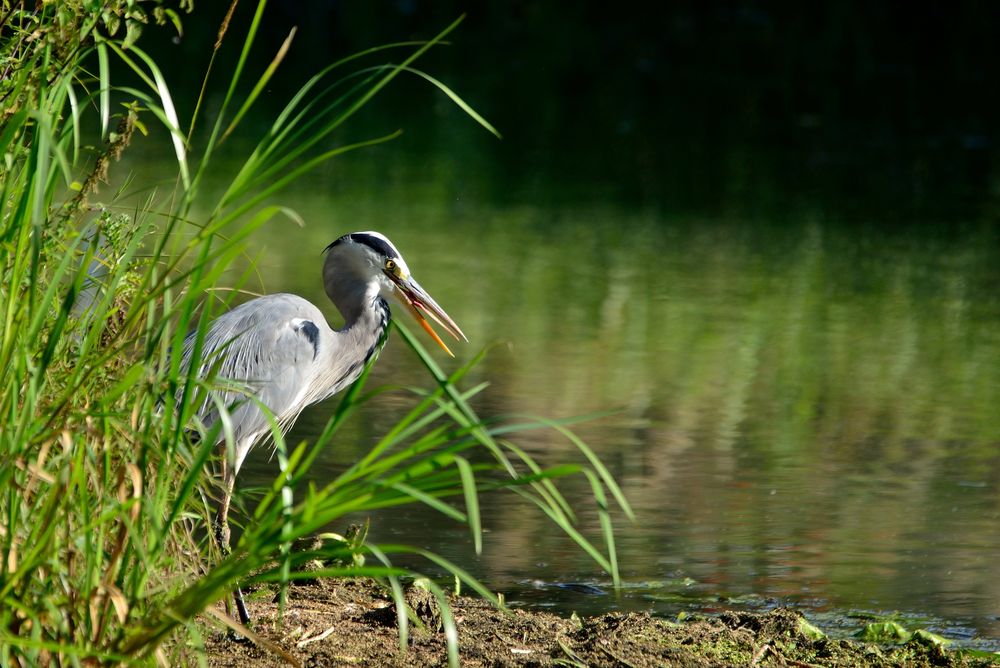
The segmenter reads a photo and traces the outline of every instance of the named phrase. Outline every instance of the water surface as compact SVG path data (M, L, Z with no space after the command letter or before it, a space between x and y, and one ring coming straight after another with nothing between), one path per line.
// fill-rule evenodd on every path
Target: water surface
M793 604L840 619L849 612L893 612L956 637L1000 647L1000 593L995 564L1000 562L1000 246L990 226L973 224L893 229L806 211L791 220L681 216L619 203L497 204L457 200L438 174L378 182L376 163L359 158L361 177L344 176L329 190L318 181L288 195L309 225L276 222L255 238L256 265L267 291L292 290L317 302L336 320L319 284L320 250L342 232L378 228L393 239L420 280L471 338L444 367L451 368L498 341L469 381L491 381L475 406L486 416L533 414L561 418L615 408L614 414L575 427L615 474L640 518L633 526L620 516L616 527L626 593L616 599L606 576L542 516L510 494L485 498L486 538L483 556L475 557L467 531L422 506L371 517L371 537L429 547L469 568L514 603L590 612L621 608L673 614L682 609ZM324 454L316 476L334 475L359 456L410 404L403 394L369 403ZM371 382L427 385L419 365L400 341L392 340L380 359ZM531 432L517 441L545 462L580 461L572 445L555 433ZM304 413L291 437L306 440L318 433L334 404L325 404ZM269 480L276 466L261 448L246 466L248 484ZM590 498L586 486L566 484L563 489L582 508ZM585 527L595 530L597 518L584 513Z

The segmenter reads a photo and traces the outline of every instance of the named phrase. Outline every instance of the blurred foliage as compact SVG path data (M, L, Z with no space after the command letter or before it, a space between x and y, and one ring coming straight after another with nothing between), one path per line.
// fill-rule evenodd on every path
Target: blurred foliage
M996 215L999 112L1000 44L993 29L1000 19L1000 6L968 0L935 7L861 4L660 3L641 7L592 2L566 4L537 0L512 3L405 2L392 5L284 0L269 9L270 48L276 49L291 25L299 28L288 72L307 71L310 62L337 57L371 44L373 34L425 38L462 11L469 14L462 33L430 58L434 71L461 83L466 96L506 137L497 143L456 121L455 111L435 102L415 81L401 85L372 110L355 131L379 132L398 127L392 110L405 106L415 110L407 125L422 128L402 140L416 154L446 155L460 168L456 184L469 199L522 203L618 200L683 215L796 216L816 205L862 224L874 214L882 225L907 226L916 221L961 221L973 215ZM161 38L158 48L180 62L197 62L201 45L214 39L211 24L191 27L179 45ZM293 74L276 86L301 83Z

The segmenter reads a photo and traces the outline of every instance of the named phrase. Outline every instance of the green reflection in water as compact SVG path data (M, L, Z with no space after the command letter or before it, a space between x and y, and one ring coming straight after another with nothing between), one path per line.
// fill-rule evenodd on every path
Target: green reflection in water
M486 415L529 413L558 418L615 408L618 413L577 429L614 470L641 517L637 526L619 525L622 572L635 583L690 578L706 593L749 594L812 605L919 611L968 622L985 636L1000 637L997 618L1000 590L993 566L1000 558L1000 244L989 226L881 230L877 225L843 224L819 212L800 212L790 220L684 217L620 204L487 204L466 200L462 167L445 161L391 160L375 152L319 175L284 197L304 216L306 229L277 222L255 240L254 257L264 292L293 291L312 299L336 319L320 285L321 248L344 232L375 228L391 236L419 280L462 326L472 343L455 350L464 359L485 345L501 341L475 374L493 384L479 404ZM372 536L425 544L470 565L495 588L519 590L530 599L530 582L601 581L590 563L540 516L509 498L488 499L486 554L476 563L465 532L425 509L374 519ZM385 395L361 413L326 455L331 472L358 457L410 403L404 395ZM376 368L373 383L425 384L419 365L391 342ZM572 455L572 447L547 433L531 433L523 444L553 461ZM629 596L566 604L576 609L613 606L658 609L657 597ZM307 438L324 422L330 406L306 411L291 437ZM270 480L274 468L263 448L248 465L248 479Z

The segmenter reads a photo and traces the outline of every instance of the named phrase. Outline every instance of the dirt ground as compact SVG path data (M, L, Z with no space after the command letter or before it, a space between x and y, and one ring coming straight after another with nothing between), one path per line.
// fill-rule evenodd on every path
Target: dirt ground
M766 614L727 613L711 618L693 618L677 623L640 614L607 614L592 618L563 618L552 614L514 609L502 612L481 599L453 598L450 606L457 623L462 666L838 666L996 666L993 659L972 656L915 641L902 645L888 646L819 637L796 611L781 608ZM268 592L257 592L248 602L256 634L291 655L286 658L248 642L231 640L222 630L208 634L205 647L210 668L295 665L292 660L303 666L447 666L446 643L434 597L420 588L407 594L409 603L426 628L411 628L409 649L400 653L395 608L389 595L372 581L320 579L291 587L283 621L277 623L278 607Z

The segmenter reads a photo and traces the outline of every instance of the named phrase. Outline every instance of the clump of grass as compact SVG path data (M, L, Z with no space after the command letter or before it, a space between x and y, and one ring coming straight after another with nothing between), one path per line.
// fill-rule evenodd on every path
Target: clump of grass
M349 150L391 139L393 135L317 153L318 146L381 90L453 30L457 22L429 42L388 45L333 64L310 79L282 112L214 203L205 203L199 186L219 145L234 132L285 54L293 34L242 100L236 95L265 8L260 1L205 149L192 161L191 127L185 134L160 67L135 42L150 16L179 24L179 16L153 3L149 16L138 2L112 3L92 12L78 3L44 4L36 13L14 4L3 20L11 73L2 86L0 233L0 424L0 664L19 665L92 661L178 663L186 646L200 646L196 618L205 613L231 624L211 607L240 582L291 582L317 557L343 557L318 575L383 577L402 604L399 576L413 574L392 564L392 554L415 553L451 572L473 590L499 605L495 596L460 567L428 551L356 541L300 553L288 549L294 540L321 530L349 513L420 501L470 527L477 550L481 548L480 493L506 487L540 508L618 581L608 496L631 513L614 480L586 445L558 423L486 424L468 403L484 386L463 389L460 382L472 363L447 376L404 326L394 329L428 370L428 389L414 390L413 409L363 458L326 486L317 487L308 473L317 455L358 405L379 393L364 393L364 377L347 392L316 442L289 447L275 428L281 473L260 500L231 555L220 556L204 530L213 514L215 441L227 432L224 419L210 432L191 439L192 416L214 381L180 369L182 339L191 330L201 330L233 296L207 300L247 237L273 217L294 212L268 202L283 187L321 163ZM170 134L178 171L174 190L125 207L121 191L99 200L105 174L149 121L162 124ZM587 464L543 468L509 438L521 428L551 426L577 444ZM578 532L574 511L560 493L553 479L580 472L588 477L601 519L603 548ZM441 602L451 661L457 663L454 621L448 615L444 590L432 582L428 585ZM88 115L96 114L103 145L89 153L81 140ZM345 69L386 50L405 54L399 64ZM493 129L444 84L421 73L489 131ZM116 87L112 72L130 69L142 87ZM400 646L405 649L407 618L400 604ZM163 642L180 631L190 642L171 644L170 655ZM190 215L195 202L211 213L195 222Z

